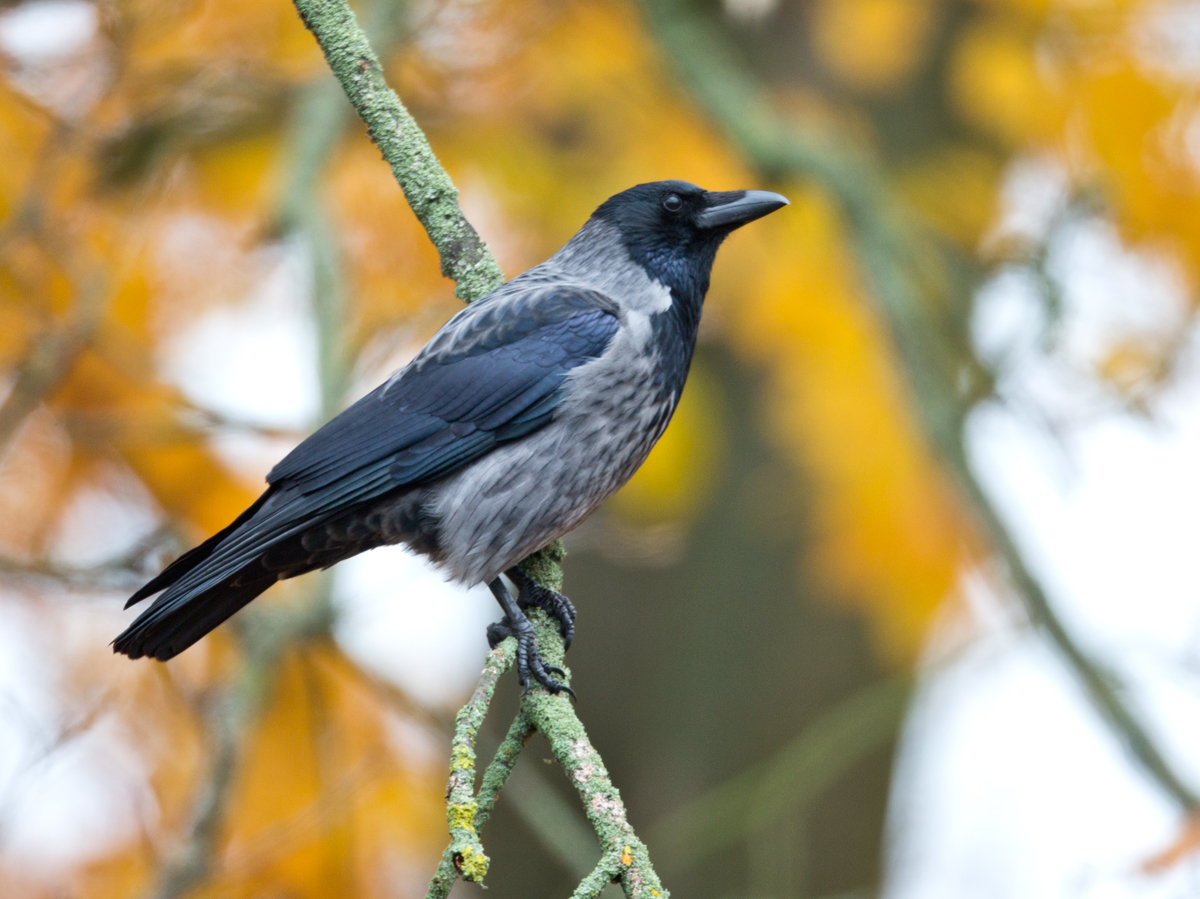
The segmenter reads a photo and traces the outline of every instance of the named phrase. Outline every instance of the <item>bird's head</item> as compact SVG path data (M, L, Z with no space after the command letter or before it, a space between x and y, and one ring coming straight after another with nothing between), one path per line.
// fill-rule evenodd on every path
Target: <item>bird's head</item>
M611 197L596 210L592 217L616 228L631 258L643 267L651 277L673 290L677 297L699 303L707 290L710 272L718 246L732 231L789 204L786 198L776 193L756 190L717 192L707 191L688 182L672 180L639 184Z

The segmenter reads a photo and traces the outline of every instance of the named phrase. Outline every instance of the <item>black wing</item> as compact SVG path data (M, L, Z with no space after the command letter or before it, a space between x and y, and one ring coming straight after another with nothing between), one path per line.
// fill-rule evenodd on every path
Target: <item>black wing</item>
M246 576L269 548L341 512L398 489L434 480L474 461L498 445L536 430L552 418L567 373L602 354L619 326L610 300L600 294L575 287L529 291L519 298L491 296L478 308L469 307L449 322L413 362L385 384L365 396L305 440L267 475L271 488L238 521L183 558L131 598L133 603L164 587L168 589L142 617L165 618L200 595Z
M460 313L408 367L327 423L278 463L267 476L268 483L293 482L307 495L361 474L370 478L376 462L389 458L389 473L396 487L432 480L478 458L499 443L521 436L548 422L560 397L559 389L570 370L602 354L619 325L608 298L588 290L561 288L529 294L521 302L493 303L469 316Z

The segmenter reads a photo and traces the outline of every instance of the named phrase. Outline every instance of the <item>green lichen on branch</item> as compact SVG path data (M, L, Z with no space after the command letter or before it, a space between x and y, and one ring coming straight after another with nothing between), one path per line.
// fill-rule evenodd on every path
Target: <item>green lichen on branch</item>
M488 653L484 667L471 698L458 713L451 749L451 769L447 792L447 819L451 840L448 850L451 859L466 881L481 882L487 872L489 861L480 842L476 822L479 808L475 795L475 749L478 733L494 695L498 679L512 664L512 643L507 641Z
M620 876L621 868L620 856L613 854L605 854L594 869L582 880L570 899L596 899L602 892L607 885Z
M475 826L478 831L486 822L492 811L499 793L516 763L520 753L533 731L533 726L522 710L515 718L506 737L497 749L493 759L484 774L477 797L477 808ZM501 648L510 651L514 644L507 641Z
M489 653L476 689L457 717L447 795L447 819L451 841L430 884L426 899L446 899L458 876L481 883L489 865L479 835L528 737L536 729L543 733L580 795L603 850L601 864L581 883L574 896L593 898L611 881L620 882L629 899L664 899L668 897L650 863L648 852L628 823L621 798L568 699L535 686L522 697L520 711L484 774L479 793L474 793L477 737L501 675L513 664L516 643L510 637ZM456 281L456 294L469 303L503 284L503 274L493 256L459 209L457 189L434 155L421 129L385 81L380 64L345 0L293 0L299 14L322 48L327 62L385 158L410 205L438 251L443 273ZM564 548L559 540L519 563L536 582L556 591L562 591ZM549 664L563 667L565 648L557 625L538 609L530 613L541 653ZM562 680L569 684L569 669Z
M457 787L464 783L473 784L473 775L466 777L466 770L475 771L474 743L482 717L476 718L476 710L486 711L486 705L477 701L481 685L490 680L493 693L496 679L494 663L500 664L500 675L511 666L515 652L515 641L506 640L490 653L472 698L458 716L452 755L450 782L448 789L448 815L452 836L451 844L445 851L428 889L427 899L445 899L460 873L467 879L478 872L480 881L486 872L487 858L483 855L485 871L478 871L478 862L482 849L477 836L489 818L498 795L512 770L526 741L532 732L532 726L522 712L518 714L484 774L479 791L470 801L474 811L472 837L455 841L454 830L457 822L450 819L449 807L455 802L451 795ZM471 849L470 855L461 851L464 845ZM466 808L468 804L459 798L460 807ZM475 721L472 731L470 721Z
M539 688L530 691L522 701L522 709L536 729L546 737L556 758L579 795L588 819L599 839L604 859L615 859L615 869L610 877L618 879L628 899L657 899L668 896L650 862L648 850L628 822L625 806L599 754L592 745L570 701L564 693L553 695ZM546 663L564 668L564 651L557 624L539 610L531 616ZM569 684L570 671L566 669L565 683Z
M456 295L469 303L503 284L504 277L499 265L459 208L457 189L437 159L424 134L396 94L386 85L381 64L345 0L295 0L295 6L306 26L314 34L331 69L389 165L408 202L440 254L442 273L456 282Z
M555 757L577 791L603 851L599 865L582 882L573 897L594 899L607 883L618 882L629 899L670 899L651 863L646 845L640 840L627 820L624 803L566 694L551 694L542 687L531 688L522 698L520 710L483 777L478 795L468 797L464 787L473 782L475 767L474 741L498 679L497 668L507 669L512 663L514 641L506 640L490 654L471 699L459 714L451 758L462 760L451 773L447 804L464 808L473 801L475 809L474 827L461 833L444 854L425 899L446 899L458 874L469 880L468 863L478 864L482 849L477 836L489 817L498 794L511 771L526 740L536 729L547 738ZM563 682L570 685L570 671L564 664L565 652L557 623L540 610L529 612L545 662L564 668Z
M563 573L562 564L567 553L560 539L555 542L524 559L518 566L536 582L556 592L561 592L563 588Z

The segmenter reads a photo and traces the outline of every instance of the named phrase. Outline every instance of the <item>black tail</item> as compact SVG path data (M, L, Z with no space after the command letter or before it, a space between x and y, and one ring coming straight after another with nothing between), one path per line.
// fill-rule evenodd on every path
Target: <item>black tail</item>
M354 508L336 520L316 516L305 522L304 497L273 484L260 498L220 532L174 561L130 598L125 608L159 591L165 591L113 642L114 650L134 658L149 656L164 662L194 644L277 581L328 566L380 543L371 529L363 529Z
M204 592L174 596L165 594L153 603L113 642L114 650L135 659L148 656L165 662L192 645L276 582L280 574L266 569L256 561L232 578Z
M124 607L126 609L146 598L169 587L209 558L221 542L253 517L272 493L274 488L268 488L262 495L222 530L174 560L161 572L133 594L127 601Z
M261 566L250 565L216 587L193 595L171 596L169 592L154 602L113 642L114 650L134 658L149 656L165 661L193 644L270 586L278 577L277 573L265 571ZM261 496L224 529L179 557L130 597L125 605L126 609L153 594L167 589L208 560L222 542L252 518L275 489L269 488Z

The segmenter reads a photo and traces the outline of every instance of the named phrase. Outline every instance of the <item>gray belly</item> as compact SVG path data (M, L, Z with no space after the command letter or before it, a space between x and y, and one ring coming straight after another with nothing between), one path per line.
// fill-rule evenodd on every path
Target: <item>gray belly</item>
M589 398L575 398L555 421L536 433L503 447L423 492L422 509L436 529L437 552L431 554L453 579L469 584L487 581L576 526L633 475L663 432L675 407L674 394L646 402L647 383L619 383L595 384Z

